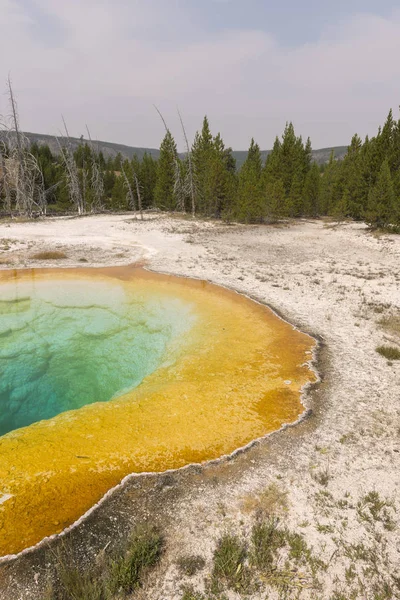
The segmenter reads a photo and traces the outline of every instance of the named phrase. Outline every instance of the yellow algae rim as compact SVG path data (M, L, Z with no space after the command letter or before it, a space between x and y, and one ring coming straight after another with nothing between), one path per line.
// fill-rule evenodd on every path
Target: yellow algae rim
M231 459L244 452L266 439L300 423L309 416L310 412L305 401L308 391L322 381L316 366L320 344L316 336L302 330L285 318L274 308L265 302L228 286L217 284L207 279L176 274L164 271L156 271L149 268L132 264L118 267L107 266L103 267L74 267L58 268L60 267L13 269L0 271L0 281L6 281L14 278L16 274L26 275L32 270L38 271L42 274L61 273L67 271L80 271L82 275L86 272L91 273L98 272L107 276L115 274L115 270L131 269L140 273L144 271L151 275L163 277L171 277L178 280L190 282L206 283L216 290L235 295L242 299L246 299L261 307L266 308L278 319L303 335L308 337L314 342L311 351L311 357L303 363L314 376L314 380L310 380L301 386L299 400L304 409L295 421L284 423L278 428L256 438L227 454L200 462L192 462L177 468L168 469L161 471L146 471L130 473L123 477L120 482L108 490L103 496L75 521L60 532L45 537L35 544L24 549L17 553L0 556L0 564L6 563L33 552L49 542L63 537L81 524L116 491L123 489L128 482L138 477L155 476L165 474L174 474L198 466L217 465Z

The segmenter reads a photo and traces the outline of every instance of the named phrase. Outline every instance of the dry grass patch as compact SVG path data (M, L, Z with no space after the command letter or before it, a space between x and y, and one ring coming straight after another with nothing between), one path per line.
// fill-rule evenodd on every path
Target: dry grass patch
M261 516L267 517L277 515L281 515L287 513L288 509L288 492L280 487L275 483L272 483L263 491L257 494L249 494L243 497L241 505L243 512L250 513L256 512Z
M376 348L376 352L377 352L382 356L385 358L390 361L395 360L400 360L400 351L397 347L393 346L384 346L384 345Z
M205 561L203 557L198 555L186 555L180 557L177 561L177 565L181 574L191 577L195 575L199 571L203 570L205 566Z
M379 320L378 324L379 324L384 331L390 334L400 338L400 315L390 315Z
M34 254L30 256L31 259L38 260L59 260L68 258L67 254L61 251L43 251Z
M357 512L360 519L371 524L375 521L381 522L384 528L389 531L393 531L396 525L394 518L394 514L396 510L393 502L387 499L381 498L378 492L374 490L365 495L357 504Z

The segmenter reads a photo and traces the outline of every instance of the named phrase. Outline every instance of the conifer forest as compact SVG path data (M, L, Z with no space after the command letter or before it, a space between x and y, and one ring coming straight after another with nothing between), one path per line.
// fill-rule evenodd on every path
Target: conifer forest
M252 138L244 164L238 169L230 147L226 147L220 132L213 135L208 118L204 117L201 129L190 144L181 118L185 152L179 155L176 140L166 124L158 160L146 152L142 158L125 159L120 153L106 158L89 136L77 149L72 149L67 126L64 122L65 133L57 139L59 152L53 153L47 144L30 144L20 129L16 105L10 83L11 117L0 132L0 210L3 216L33 216L77 213L81 214L116 211L133 211L142 215L144 210L155 209L247 223L262 223L284 218L331 216L338 220L351 219L364 221L374 227L387 228L397 231L400 224L400 120L396 121L391 110L374 137L363 140L355 133L343 160L337 160L333 151L327 164L319 165L313 160L311 140L298 136L292 123L287 123L281 137L276 137L272 150L263 164L259 144Z

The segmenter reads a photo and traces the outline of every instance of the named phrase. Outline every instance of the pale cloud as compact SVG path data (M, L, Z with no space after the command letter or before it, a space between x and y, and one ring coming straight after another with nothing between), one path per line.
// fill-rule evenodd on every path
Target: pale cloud
M152 105L157 103L181 141L175 112L177 104L182 109L191 137L201 124L202 115L208 114L215 132L220 130L227 143L238 149L247 147L250 137L254 136L263 147L270 147L276 134L281 132L286 120L293 120L300 133L311 136L314 147L347 143L355 130L363 135L374 133L390 107L396 108L400 99L400 14L395 12L389 19L369 14L355 16L324 31L316 42L289 48L279 45L272 33L256 30L226 30L215 33L200 32L181 2L116 1L36 0L36 11L24 10L22 3L11 0L0 0L0 80L5 81L10 70L18 98L22 125L28 130L55 133L60 125L60 113L65 114L73 133L80 136L87 122L96 138L130 144L157 146L163 130ZM59 24L60 39L49 41L31 25L44 14ZM6 110L3 96L0 110Z

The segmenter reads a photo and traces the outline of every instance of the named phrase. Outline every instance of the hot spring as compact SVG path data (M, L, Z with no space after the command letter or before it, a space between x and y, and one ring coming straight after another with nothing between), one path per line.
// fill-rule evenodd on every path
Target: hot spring
M127 268L8 271L0 272L0 555L14 554L67 527L85 513L127 474L171 469L218 458L288 423L296 421L303 411L300 389L316 377L309 364L315 340L293 328L269 309L238 294L205 282L150 273L142 269Z

